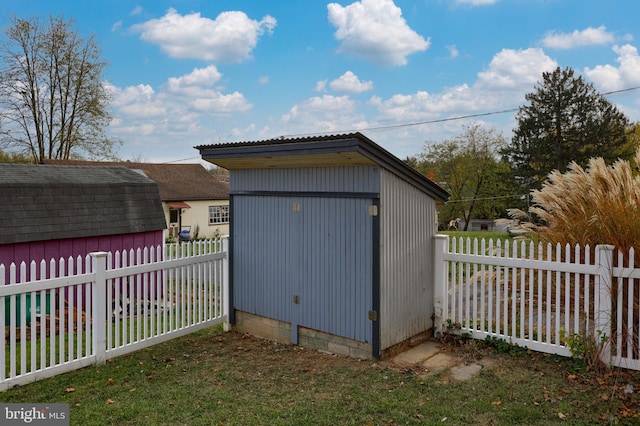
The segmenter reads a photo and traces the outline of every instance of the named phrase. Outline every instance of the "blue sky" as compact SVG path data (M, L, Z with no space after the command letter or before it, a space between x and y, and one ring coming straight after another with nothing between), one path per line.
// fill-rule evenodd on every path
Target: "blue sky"
M514 113L485 114L518 108L546 70L571 67L602 93L640 87L640 24L640 2L634 0L385 0L336 1L234 0L91 0L22 0L0 3L0 22L6 27L7 17L60 16L73 18L81 35L94 34L108 63L105 79L113 93L111 134L125 141L118 153L121 158L154 162L197 161L199 154L194 145L259 140L279 137L360 131L401 159L421 152L425 143L439 142L463 133L463 126L481 122L510 138L515 124ZM633 121L640 121L640 89L606 96ZM477 115L461 120L438 120Z

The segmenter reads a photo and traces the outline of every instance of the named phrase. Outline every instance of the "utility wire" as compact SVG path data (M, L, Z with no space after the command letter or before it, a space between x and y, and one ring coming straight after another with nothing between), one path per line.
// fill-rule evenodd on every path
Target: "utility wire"
M631 91L640 89L640 86L635 86L637 87L632 87L618 90L614 91L607 92L602 94L603 95L608 95L621 93Z
M197 159L201 159L201 157L199 156L194 156L196 157L191 157L187 158L179 159L163 162L162 164L166 164L177 163L177 162L190 160Z
M351 133L357 131L368 131L385 130L417 126L421 125L438 123L487 116L519 111L518 108L474 114L459 116L416 122L374 127L355 129L345 130L330 132L324 132L300 134L281 135L285 138L291 138L307 136L313 136L333 134Z
M411 123L367 128L361 130L367 130L372 131L415 126L426 124L430 124L443 122L454 121L464 119L480 117L501 114L518 111L518 108L514 108L505 110L474 114L469 115L452 117Z
M509 109L473 114L423 121L383 126L328 132L324 132L300 134L296 134L282 135L281 137L290 138L310 136L351 133L355 131L373 131L388 130L400 128L412 127L422 125L439 123L488 116L515 112L519 111L519 107ZM640 90L640 86L636 86L628 88L602 93L603 96L612 95L636 90ZM183 159L170 161L165 163L172 163L194 159L198 159L201 157L191 157Z
M329 132L325 132L302 134L283 135L283 137L291 137L312 136L334 134L350 133L356 131L370 131L385 130L417 126L421 125L430 124L467 119L508 113L517 112L520 107L482 113L457 116L446 118L399 124L356 129ZM640 86L636 86L628 88L602 93L603 96L617 94L636 90L640 90Z

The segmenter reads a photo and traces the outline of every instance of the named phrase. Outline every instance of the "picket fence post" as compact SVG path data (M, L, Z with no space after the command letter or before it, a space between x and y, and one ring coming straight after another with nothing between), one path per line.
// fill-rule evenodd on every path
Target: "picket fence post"
M448 247L449 236L438 234L434 238L434 262L433 266L434 276L434 313L434 335L438 335L444 331L444 320L446 297L446 283L444 258L444 254Z
M108 253L104 252L92 252L90 255L92 259L92 270L95 278L92 284L92 288L91 292L92 298L92 307L91 312L93 313L92 324L92 335L93 349L97 365L102 365L106 363L106 322L107 318L106 299L106 262Z
M611 365L611 343L613 322L612 299L612 278L613 256L614 245L596 245L596 259L598 272L595 278L594 305L594 326L593 331L596 343L601 344L600 359L607 365Z
M222 299L223 297L222 306L222 315L226 318L223 324L224 331L231 331L231 324L229 318L229 314L231 307L230 293L229 266L229 236L222 238L222 252L226 254L222 261Z

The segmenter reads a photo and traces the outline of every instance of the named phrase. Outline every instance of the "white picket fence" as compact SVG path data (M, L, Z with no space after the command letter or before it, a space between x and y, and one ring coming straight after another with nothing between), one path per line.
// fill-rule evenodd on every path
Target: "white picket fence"
M228 320L228 275L227 238L201 241L141 250L111 253L99 252L76 258L8 265L8 283L6 265L0 265L0 333L4 334L0 342L0 391L93 364L102 364L108 359L199 330Z
M473 239L454 239L450 242L448 236L437 235L435 243L434 281L435 331L463 333L477 339L496 338L533 350L565 356L572 356L569 342L577 336L592 336L594 342L602 345L601 359L607 364L640 371L640 345L638 339L640 320L638 301L640 297L640 270L634 267L634 249L627 253L618 252L615 258L613 245L597 245L593 251L588 247L564 247L523 242L505 243Z

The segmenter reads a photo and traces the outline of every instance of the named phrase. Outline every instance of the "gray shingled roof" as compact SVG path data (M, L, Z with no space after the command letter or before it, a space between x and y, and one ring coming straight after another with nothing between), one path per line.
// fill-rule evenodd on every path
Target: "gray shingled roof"
M64 166L9 164L0 164L0 214L2 226L0 226L0 244L135 233L161 230L167 228L157 184L143 175L126 167Z
M229 198L229 182L217 179L200 164L173 164L126 162L96 162L80 160L45 160L46 164L58 165L115 166L122 166L132 169L142 170L147 176L158 184L161 199L165 201L212 200L225 200Z

